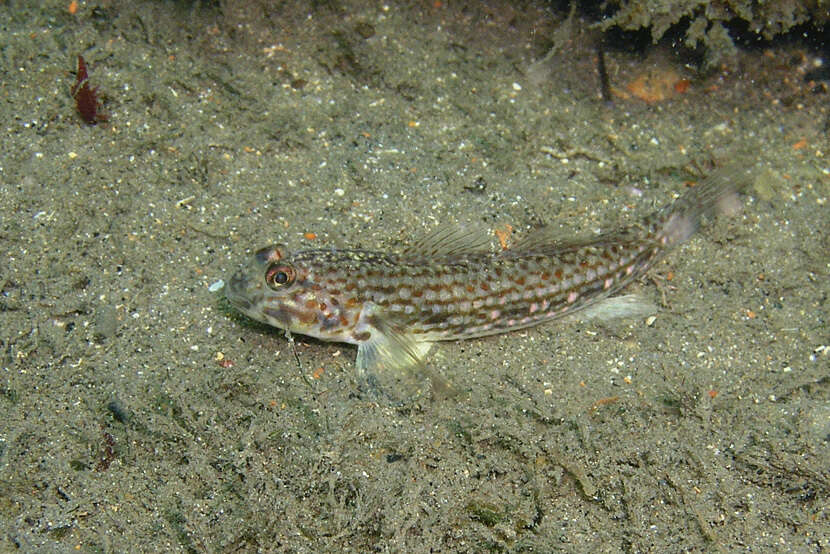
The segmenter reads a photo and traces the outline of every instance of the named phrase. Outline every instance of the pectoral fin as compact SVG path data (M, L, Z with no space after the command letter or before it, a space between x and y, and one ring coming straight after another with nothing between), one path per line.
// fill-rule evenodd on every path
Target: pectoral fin
M428 383L433 398L447 398L455 394L455 389L449 381L436 372L429 369L424 361L433 344L429 337L410 333L391 322L385 313L376 306L367 303L358 323L358 334L366 339L358 342L358 352L356 362L358 376L388 398L396 401L417 398L425 391L424 385Z
M366 341L359 344L356 365L358 373L375 372L379 370L404 369L421 364L432 346L432 342L419 341L409 334L404 333L380 321L373 321L368 330L370 338Z
M428 384L433 399L448 398L456 394L455 388L450 381L426 366L424 360L433 345L431 341L417 340L411 335L399 331L387 325L380 324L371 328L372 337L359 345L356 363L358 375L367 380L376 391L397 402L405 402L421 396L425 391L424 385Z

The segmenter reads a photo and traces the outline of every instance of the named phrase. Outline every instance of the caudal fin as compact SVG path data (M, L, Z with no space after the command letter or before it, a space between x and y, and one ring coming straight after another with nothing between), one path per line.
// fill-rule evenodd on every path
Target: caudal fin
M658 238L669 246L675 245L683 242L693 235L701 225L702 218L720 215L733 215L740 210L741 204L738 194L750 181L753 167L731 165L716 170L700 183L686 192L673 203L657 214L661 223L657 232Z

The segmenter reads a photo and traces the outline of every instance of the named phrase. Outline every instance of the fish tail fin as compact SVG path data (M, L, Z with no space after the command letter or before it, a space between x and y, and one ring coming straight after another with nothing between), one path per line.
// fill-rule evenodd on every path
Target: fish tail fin
M656 213L649 230L654 233L655 238L669 247L679 244L687 240L698 230L704 217L711 217L719 215L734 215L740 210L741 204L738 194L750 181L752 167L730 165L716 170L700 183L687 191L674 202L662 210Z

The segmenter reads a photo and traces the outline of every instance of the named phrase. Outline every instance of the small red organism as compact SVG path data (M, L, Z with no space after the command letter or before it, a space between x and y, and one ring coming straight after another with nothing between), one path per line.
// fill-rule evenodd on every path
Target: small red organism
M75 100L77 109L82 118L87 124L92 125L102 121L107 121L108 117L103 113L99 111L100 105L97 95L98 87L90 87L87 66L82 55L78 55L78 69L75 83L71 89L71 94Z
M115 448L115 440L113 436L102 428L103 441L103 445L99 455L98 462L96 465L96 471L102 472L107 470L113 461L116 459L117 455Z

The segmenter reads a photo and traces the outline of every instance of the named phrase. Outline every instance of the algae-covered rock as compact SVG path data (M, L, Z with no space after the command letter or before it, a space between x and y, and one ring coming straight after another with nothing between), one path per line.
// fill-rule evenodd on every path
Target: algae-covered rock
M780 0L773 2L757 2L749 0L661 0L639 1L611 0L607 5L612 8L617 5L617 11L602 21L599 28L606 30L615 26L625 30L649 29L655 43L674 25L687 25L685 32L685 45L692 48L702 45L704 49L704 68L714 67L734 52L734 45L725 25L738 25L766 40L787 32L797 25L810 24L818 27L830 20L830 0Z

